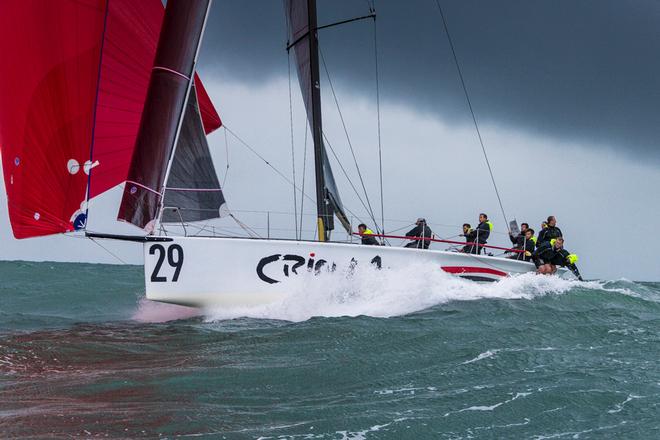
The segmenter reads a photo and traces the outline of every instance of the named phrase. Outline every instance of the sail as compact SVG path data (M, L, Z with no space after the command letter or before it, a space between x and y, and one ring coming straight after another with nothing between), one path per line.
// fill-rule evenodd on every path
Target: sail
M10 220L15 238L22 238L51 234L73 230L74 213L80 209L86 198L87 177L83 165L90 158L89 149L93 133L93 115L98 81L98 72L106 6L105 1L85 0L49 2L34 0L0 2L0 144Z
M86 226L86 199L94 197L123 182L126 178L135 142L164 13L161 0L64 0L52 1L30 0L9 0L0 2L0 147L12 232L17 239L72 231ZM219 127L221 122L200 81L196 78L200 110L207 133Z
M334 176L323 141L320 119L320 95L318 91L320 85L317 79L313 81L314 71L311 58L318 55L314 53L311 38L316 36L310 33L310 13L309 5L316 0L285 0L285 5L289 30L289 44L294 49L299 82L306 110L308 121L313 132L315 131L315 110L317 113L319 132L315 137L316 148L321 151L319 155L323 177L323 201L317 203L328 203L323 218L326 229L330 230L334 228L332 215L335 214L347 231L351 233L351 227L342 204L338 189L335 182ZM316 66L316 75L318 78L318 66ZM316 92L317 98L313 98Z
M207 220L220 217L222 212L227 212L225 208L221 211L225 201L210 153L196 97L195 87L191 87L185 113L166 186L162 218L162 222L177 223Z
M161 0L111 0L108 4L108 15L103 50L93 151L94 161L98 161L98 165L93 169L90 181L90 198L98 195L126 180L131 160L146 96L164 14L164 9ZM195 81L199 95L199 101L206 134L210 133L221 126L220 119L197 75Z

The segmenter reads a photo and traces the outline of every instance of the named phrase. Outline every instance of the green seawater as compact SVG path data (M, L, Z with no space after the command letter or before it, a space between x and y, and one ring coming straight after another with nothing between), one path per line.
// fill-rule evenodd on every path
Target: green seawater
M409 280L361 283L359 289L347 291L344 281L319 292L305 291L314 284L303 284L287 302L253 312L221 310L195 312L145 301L142 267L51 263L0 262L0 438L41 438L416 439L660 439L660 283L640 283L625 280L578 283L533 276L486 286L442 277L431 286Z

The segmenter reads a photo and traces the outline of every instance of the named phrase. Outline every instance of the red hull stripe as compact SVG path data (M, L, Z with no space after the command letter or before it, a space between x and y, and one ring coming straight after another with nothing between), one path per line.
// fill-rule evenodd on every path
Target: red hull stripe
M489 268L475 267L449 266L443 266L442 269L446 272L454 274L471 273L489 274L504 277L508 276L508 273L498 270Z

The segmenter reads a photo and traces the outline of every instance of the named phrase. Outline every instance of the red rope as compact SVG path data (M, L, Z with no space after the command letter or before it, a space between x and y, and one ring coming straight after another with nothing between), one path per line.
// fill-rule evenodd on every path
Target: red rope
M481 244L470 242L462 242L425 237L395 236L397 235L371 234L367 234L353 233L353 235L361 236L367 236L397 239L412 240L416 241L421 240L435 242L452 244L461 245L472 245L481 247L506 251L518 253L524 253L524 250L503 247L488 245Z

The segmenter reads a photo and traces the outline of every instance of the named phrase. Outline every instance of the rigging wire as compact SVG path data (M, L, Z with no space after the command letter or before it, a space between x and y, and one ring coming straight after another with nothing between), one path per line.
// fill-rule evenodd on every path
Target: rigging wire
M485 159L496 194L500 208L508 229L509 225L506 215L492 169L484 144L480 130L477 122L475 114L467 89L454 46L442 8L440 4L439 0L435 0L438 9L442 20L443 25L453 57L458 73L460 80L473 121Z
M244 146L274 171L288 183L292 185L294 184L287 176L274 166L245 141L240 137L233 131L225 125L225 129L233 136ZM303 192L303 196L308 198L309 200L313 201L315 200L308 195Z
M291 59L290 52L287 51L288 77L289 108L290 118L291 153L292 165L293 193L294 215L295 231L296 239L299 239L298 225L297 204L296 174L295 161L294 135L293 116L292 88L291 83Z
M380 194L381 216L381 229L384 235L385 228L384 223L385 218L384 213L384 201L383 178L382 155L381 128L380 97L379 77L378 58L377 31L377 25L375 11L375 0L373 0L373 5L370 9L370 12L374 13L373 19L374 41L375 78L376 86L377 123L378 154L379 160L379 180ZM383 238L381 242L382 245L387 240Z
M262 238L260 235L246 224L239 220L233 213L229 213L229 215L238 225L240 227L245 231L247 232L250 237L255 238Z
M114 253L99 243L93 238L89 237L90 240L95 244L103 249L103 250L123 264L129 264L126 262Z
M368 194L354 150L338 100L324 57L323 52L319 45L319 52L321 59L328 81L329 86L334 99L343 128L353 159L366 201L367 206L365 206L370 216L373 220L377 231L379 231L378 223L375 220L375 216Z
M225 129L233 136L244 146L274 171L289 184L293 185L293 182L282 172L274 166L251 146L233 131L225 125ZM315 203L315 199L302 191L303 198L304 197ZM361 218L348 208L345 208L347 212L357 218Z
M336 160L345 177L348 181L354 192L355 192L356 196L366 211L368 215L377 227L377 223L374 217L373 212L369 210L367 206L360 196L360 195L341 162L339 158L331 144L328 139L324 132L322 137L325 139L325 143L327 144ZM360 217L353 214L347 207L346 209L350 213L359 219Z
M223 123L224 133L225 144L226 160L226 164L225 173L222 184L222 188L224 189L228 174L229 168L229 146L226 127L225 127Z

